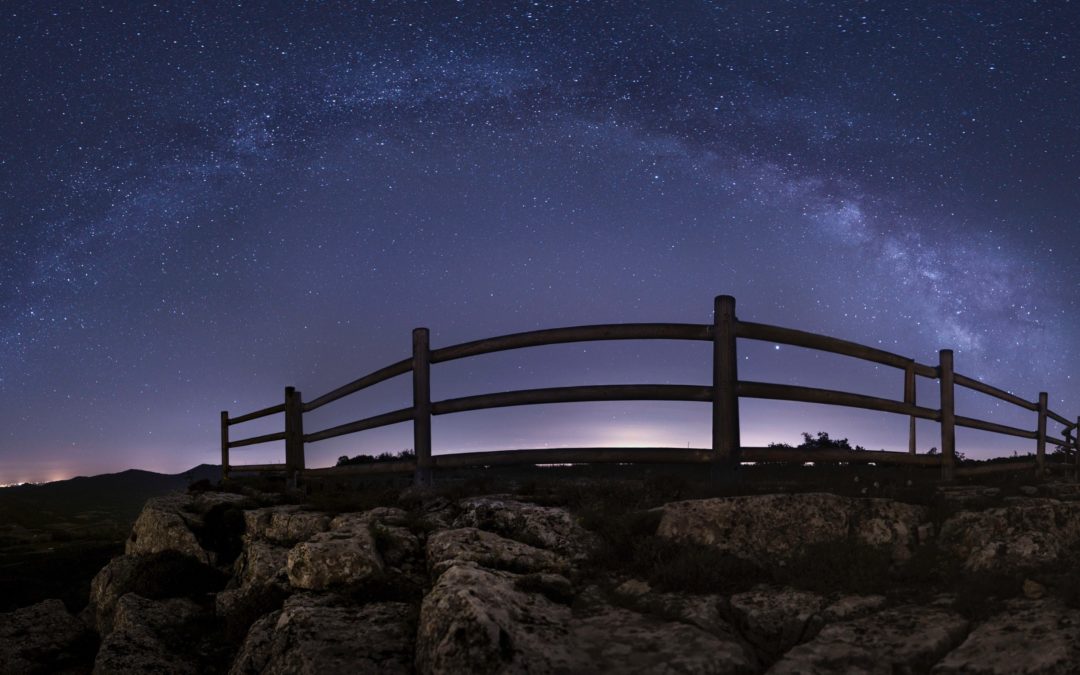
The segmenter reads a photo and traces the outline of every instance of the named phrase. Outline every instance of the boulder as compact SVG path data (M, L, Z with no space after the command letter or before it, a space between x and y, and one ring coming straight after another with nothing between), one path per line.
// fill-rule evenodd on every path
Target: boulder
M419 673L463 672L480 673L513 672L617 672L753 673L754 663L739 642L717 636L694 625L615 607L594 600L582 614L539 593L522 590L519 575L464 565L447 568L423 602L417 635L416 666Z
M741 642L740 632L723 616L721 609L724 600L719 595L702 595L653 591L647 582L631 579L619 585L613 592L619 604L645 614L650 614L670 620L674 620L697 627L729 642ZM750 659L752 651L747 643L745 651L746 659Z
M824 623L821 613L827 602L821 595L789 588L760 587L753 590L733 595L729 601L730 614L733 622L766 662L772 662L792 647L814 637Z
M322 532L292 548L287 555L287 571L290 584L297 589L320 590L361 582L383 572L383 563L370 530L366 526L353 529Z
M41 673L62 671L68 668L79 670L81 665L92 661L94 639L91 632L85 624L67 611L63 603L56 599L49 599L28 607L0 614L0 667L4 672L19 673Z
M966 511L955 514L943 523L938 540L940 548L959 562L965 570L970 572L991 571L1002 573L1017 573L1051 566L1060 562L1080 544L1080 503L1038 498L1034 499L1010 499L1005 506L977 512Z
M769 675L847 673L882 674L928 672L930 668L965 638L969 623L956 613L940 607L908 605L882 611L865 617L826 625L813 639L791 649L767 671Z
M191 639L189 628L203 613L200 607L187 599L175 599L155 601L130 593L121 597L117 604L112 632L103 641L96 657L93 673L103 675L117 673L141 673L196 674L203 671L197 655L197 648Z
M111 560L91 581L89 603L86 610L87 621L95 627L99 635L103 637L111 633L114 614L118 600L127 593L135 593L145 598L158 599L183 596L198 597L219 590L226 580L223 573L200 562L196 559L173 550L168 550L148 555L122 555Z
M157 553L164 551L174 551L211 565L215 562L214 556L202 547L195 533L202 525L201 517L191 511L191 497L181 494L171 494L166 496L151 498L146 502L134 525L125 547L125 553L129 555L141 555Z
M490 496L463 500L459 504L461 512L454 522L454 528L470 527L489 531L540 548L548 549L572 560L583 560L595 545L595 536L579 525L575 517L565 509L554 507L547 507L498 496Z
M670 539L715 547L723 552L768 568L774 567L796 557L808 547L856 542L888 550L895 563L909 559L918 543L918 527L928 517L926 508L883 499L853 499L830 494L772 494L675 502L663 505L658 534Z
M246 541L262 541L282 545L292 546L328 529L331 518L327 514L303 510L299 505L283 505L250 510L244 512L244 532Z
M250 541L245 544L245 552L234 565L234 575L227 589L217 594L215 598L215 614L224 620L227 635L234 640L242 639L254 621L265 614L280 608L282 601L293 591L288 579L287 564L289 549L262 541Z
M931 672L935 675L946 675L956 673L975 673L989 675L1045 675L1074 672L1080 662L1080 611L1067 608L1055 600L1015 600L1009 602L1006 611L977 626L960 646L948 654Z
M521 573L544 572L566 573L569 568L569 564L555 553L475 528L468 527L436 532L429 537L427 543L427 563L432 579L436 578L452 566L466 564Z
M377 674L411 673L416 620L414 608L407 604L395 602L376 602L357 607L340 604L334 597L317 597L301 593L289 598L280 611L269 614L254 625L234 661L230 673L236 675L316 674L335 673Z

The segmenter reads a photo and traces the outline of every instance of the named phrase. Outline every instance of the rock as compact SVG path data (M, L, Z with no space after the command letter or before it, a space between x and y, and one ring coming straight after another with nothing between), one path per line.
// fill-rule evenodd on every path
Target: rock
M462 565L445 570L423 602L417 636L416 666L419 673L463 672L478 673L515 672L618 672L753 673L753 660L738 641L720 638L695 626L609 606L599 606L580 616L570 608L538 594L521 590L515 574Z
M190 507L195 513L205 514L215 509L226 507L241 509L253 508L258 503L252 496L225 492L207 491L195 494L190 501Z
M1018 488L1020 493L1026 496L1033 497L1037 496L1039 492L1038 488L1034 486L1025 485Z
M977 509L986 507L1000 500L1001 494L1000 488L974 485L939 485L936 490L935 499L940 507L948 511L954 511L962 509Z
M667 621L619 608L611 608L606 611L574 621L572 625L572 643L588 666L574 672L623 673L651 674L659 672L697 674L747 674L757 672L755 662L738 641L720 638L694 626L679 622Z
M879 610L886 605L886 597L879 595L860 596L854 595L841 597L833 602L822 611L822 618L828 623L861 617Z
M260 540L276 544L292 546L328 529L331 519L327 514L302 510L299 505L284 505L244 511L245 539L249 541Z
M766 662L772 662L795 645L813 637L824 623L820 613L825 605L825 599L820 595L788 588L774 588L764 587L730 596L729 605L733 622Z
M920 541L919 534L921 525L928 519L928 509L924 507L885 499L860 499L850 501L853 534L858 542L890 551L892 562L901 563L909 560Z
M1057 563L1080 544L1080 503L1045 499L1023 499L1012 500L1004 506L977 512L964 511L953 515L943 523L938 540L942 550L959 561L964 569L970 572L991 571L1003 573L1018 573L1046 567Z
M1080 660L1080 611L1069 609L1054 600L1014 600L1007 603L1007 611L991 618L975 628L963 643L944 658L932 671L935 675L945 675L953 673L975 673L989 675L1037 675L1075 672Z
M615 588L614 593L621 603L639 612L649 614L695 626L729 642L740 642L739 633L723 616L720 610L721 604L721 597L717 595L700 595L677 593L662 593L653 591L647 583L639 580L629 580ZM751 660L751 651L749 645L745 645L745 654L747 661Z
M1022 586L1022 590L1025 597L1029 599L1036 600L1041 599L1045 594L1046 590L1043 585L1030 579L1025 579Z
M290 584L298 589L319 590L361 582L383 572L383 563L378 553L374 539L367 527L359 527L355 529L322 532L315 535L308 541L298 544L289 551L287 558L287 571Z
M270 584L288 585L287 561L289 549L261 541L255 541L246 545L243 555L236 562L234 566L234 579L242 586L260 586Z
M288 598L281 610L259 620L251 629L230 670L231 675L316 674L337 673L378 674L409 673L413 671L413 645L416 623L415 610L407 604L394 602L376 602L357 607L338 605L335 598L317 598L303 593Z
M928 517L926 508L883 499L852 499L830 494L773 494L768 495L707 499L670 503L663 506L658 535L674 540L711 546L729 554L765 567L774 567L801 554L807 547L834 544L847 544L854 541L888 550L896 563L909 559L917 543L918 526Z
M140 574L141 562L145 557L139 556L123 555L112 559L108 564L97 573L91 582L88 613L99 635L107 636L112 630L113 616L118 601L121 596L134 590L136 576Z
M489 568L523 573L547 571L565 573L570 566L564 559L547 550L541 549L485 531L469 527L436 532L429 537L427 543L427 563L433 580L454 565L471 564Z
M197 674L203 670L196 655L197 647L192 643L188 626L204 614L199 606L187 599L173 599L162 601L150 600L132 593L121 596L116 609L113 630L103 641L96 657L93 673L103 675L117 673L142 673Z
M907 605L856 619L826 625L815 638L790 650L767 671L770 675L799 674L853 673L882 674L926 672L966 637L968 622L955 612L935 607Z
M230 588L217 594L215 598L215 614L224 620L227 634L230 638L238 641L243 638L254 621L265 614L280 608L282 602L292 591L287 572L288 549L262 541L253 541L246 544L244 553L236 562Z
M195 530L201 526L201 520L198 515L190 512L191 500L187 495L173 494L148 499L134 525L125 547L125 553L129 555L142 555L170 551L174 551L192 557L201 562L212 565L215 561L211 553L203 548L196 537Z
M454 528L471 527L489 531L540 548L551 550L572 560L580 560L587 556L595 544L595 536L579 525L574 517L566 509L541 506L508 498L491 496L463 500L459 505L462 511L454 523Z
M135 593L145 598L158 599L181 596L196 597L219 590L225 581L223 573L173 549L147 555L122 555L111 560L91 581L89 602L86 612L89 620L102 638L112 631L113 616L119 598L129 593Z
M28 607L0 614L0 669L9 673L57 672L70 668L81 670L80 665L92 661L93 637L87 626L76 617L70 614L60 600L50 599Z

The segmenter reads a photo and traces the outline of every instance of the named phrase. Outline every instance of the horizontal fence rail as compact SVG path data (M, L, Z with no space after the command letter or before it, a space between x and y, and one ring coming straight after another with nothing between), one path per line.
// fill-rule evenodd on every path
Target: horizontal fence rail
M519 464L556 465L587 463L696 463L734 467L741 463L800 463L823 462L864 463L940 468L943 480L1002 471L1035 471L1040 478L1049 469L1080 470L1080 416L1074 422L1049 409L1047 392L1032 401L954 371L952 350L940 350L938 365L921 364L910 358L873 347L800 330L737 320L734 297L720 296L714 300L713 324L657 323L605 324L536 330L471 341L431 350L427 328L413 330L413 356L378 369L305 403L294 387L285 388L285 402L234 417L221 411L221 445L223 477L239 472L283 472L294 481L302 474L313 476L410 473L419 484L430 483L434 470ZM584 448L524 449L431 455L431 416L522 405L631 400L685 401L711 403L713 425L712 448ZM517 390L430 401L431 365L502 351L577 342L610 340L687 340L713 343L712 383L705 385L665 384L590 385ZM740 446L739 401L743 397L841 406L908 416L908 452ZM771 342L831 353L903 370L903 397L898 400L813 387L738 380L737 339ZM305 444L404 422L412 422L415 459L309 469L304 465ZM413 405L312 432L304 432L304 414L372 386L405 374L412 374ZM955 427L963 427L1036 441L1034 460L991 463L978 466L957 466ZM1026 429L955 414L955 387L972 390L1036 414L1036 429ZM285 463L230 465L230 449L285 440ZM229 427L284 412L284 431L231 440ZM916 419L940 422L940 454L916 453ZM916 377L936 380L940 389L940 408L917 405ZM1046 461L1047 443L1063 448L1075 460L1073 464ZM1048 433L1048 423L1060 424L1062 438Z

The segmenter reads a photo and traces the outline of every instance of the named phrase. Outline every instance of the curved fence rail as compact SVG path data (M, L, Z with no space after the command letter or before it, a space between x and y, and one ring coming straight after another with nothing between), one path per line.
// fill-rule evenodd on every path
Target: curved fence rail
M224 478L232 472L287 472L294 481L302 472L311 475L413 473L418 483L429 483L435 469L514 464L633 463L699 463L734 466L742 462L846 462L940 467L944 481L959 475L1032 469L1041 477L1047 469L1047 442L1066 448L1080 462L1078 447L1080 416L1074 422L1049 409L1046 391L1032 401L954 371L952 350L940 350L938 365L921 364L910 358L865 345L800 330L737 320L733 296L715 298L713 324L610 324L549 329L493 337L430 350L428 328L413 330L413 357L385 366L306 403L293 387L286 387L284 403L234 417L221 411L221 453ZM590 448L524 449L431 456L431 416L476 410L533 404L628 400L693 401L712 403L712 447L707 449L677 448ZM642 384L571 386L501 392L436 401L430 401L431 365L506 350L574 342L608 340L695 340L714 344L711 386ZM744 447L740 444L739 401L742 397L844 406L903 415L909 417L909 452L818 450ZM738 380L737 339L764 341L824 351L895 368L904 372L903 398L896 400L837 390ZM305 469L305 444L412 420L415 459L316 469ZM305 434L303 414L407 372L412 374L413 405ZM971 467L957 466L955 430L958 426L1037 441L1034 462L993 464ZM1038 414L1033 431L955 414L955 387L966 388ZM230 465L230 449L285 440L285 463ZM234 440L230 438L230 426L283 413L284 431ZM916 418L940 422L940 454L916 454ZM917 405L916 377L938 380L940 391L940 409ZM1061 425L1062 438L1047 435L1050 422Z

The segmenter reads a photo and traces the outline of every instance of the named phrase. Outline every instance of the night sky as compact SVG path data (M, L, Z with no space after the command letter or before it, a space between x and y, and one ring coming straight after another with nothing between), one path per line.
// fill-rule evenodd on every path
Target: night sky
M232 2L5 2L0 10L0 483L49 480L136 467L174 473L218 458L218 411L240 413L281 402L284 385L294 385L309 399L410 353L412 327L429 326L434 347L488 336L554 326L614 322L710 322L714 295L735 295L740 318L814 331L877 346L935 365L939 348L955 348L957 370L1032 399L1049 390L1051 407L1072 420L1080 410L1080 42L1080 7L1068 2L753 2ZM709 447L708 404L635 402L531 406L434 418L434 452L592 445ZM621 383L710 383L708 343L636 342L564 344L433 366L433 398L558 385ZM906 449L906 417L833 407L743 400L743 443L798 442L800 431L826 431L870 448ZM807 350L740 341L740 377L900 398L902 372ZM308 431L410 404L406 376L304 416ZM403 424L307 446L308 465L330 465L340 455L411 448L411 425ZM1034 429L1035 415L960 392L957 413ZM958 430L958 449L973 457L1032 450L1034 442ZM234 462L284 461L280 445L234 451ZM232 428L235 437L281 430L280 417ZM919 423L919 451L939 444L937 423ZM920 380L920 404L935 406L937 382Z

